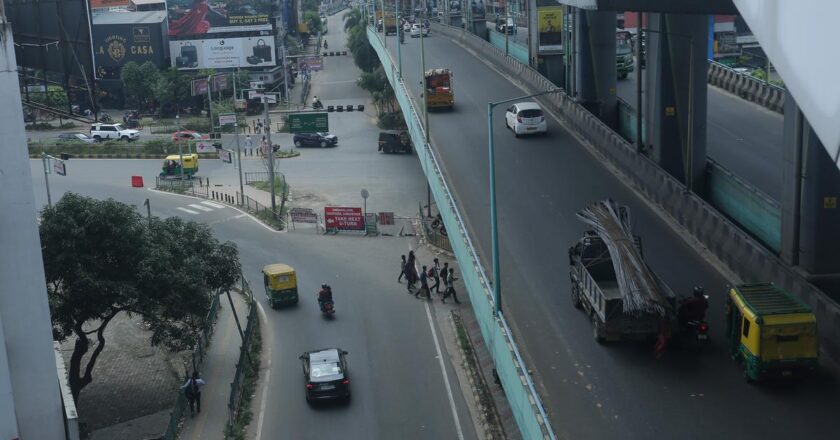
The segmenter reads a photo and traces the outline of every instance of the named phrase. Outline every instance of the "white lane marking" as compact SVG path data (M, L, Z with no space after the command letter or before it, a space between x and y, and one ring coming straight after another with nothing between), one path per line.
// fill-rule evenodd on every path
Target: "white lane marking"
M203 206L199 204L190 204L189 207L200 210L200 211L209 212L213 210L212 208L208 208Z
M209 201L202 201L201 203L205 205L210 206L214 208L220 209L226 207L223 205L219 204Z
M428 302L424 302L427 317L433 337L438 359L445 385L450 406L455 423L458 437L459 440L464 440L464 437L459 417L455 405L453 394L446 370L443 357L431 314L430 307Z
M261 440L262 429L265 415L265 411L269 387L271 370L271 344L263 344L268 347L269 352L266 357L268 359L265 371L266 371L265 382L263 385L263 392L260 407L256 432L256 439ZM257 302L258 309L263 323L267 323L267 317L261 303Z
M242 218L247 216L248 215L244 213L233 217L235 219L237 219Z
M265 224L252 215L238 208L233 206L228 206L231 208L243 214L253 220L254 222L268 231L278 234L284 234L288 232L288 229L281 231L276 230ZM199 199L198 197L182 194L173 193L164 191L157 190L153 188L146 188L148 191L160 194L166 196L179 197L193 199Z
M175 208L177 209L187 213L195 215L200 214L196 211L194 211L186 208L180 207Z

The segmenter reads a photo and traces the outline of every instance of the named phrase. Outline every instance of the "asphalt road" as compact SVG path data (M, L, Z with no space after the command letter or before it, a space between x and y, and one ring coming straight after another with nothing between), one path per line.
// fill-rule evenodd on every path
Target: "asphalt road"
M714 87L708 85L707 100L707 155L775 200L780 202L782 181L779 177L783 166L782 161L784 140L783 135L783 116ZM618 96L634 108L636 107L636 71L623 80L618 80L617 89ZM643 99L645 99L643 82Z
M545 137L516 139L505 127L501 108L493 115L496 153L503 303L557 434L569 439L732 438L757 439L799 437L827 438L839 428L840 390L835 376L825 370L815 378L794 383L751 385L744 382L739 367L730 361L726 350L723 315L726 280L656 213L600 164L581 144L563 129L554 118L548 118L549 134ZM654 358L650 344L595 344L587 317L570 305L567 250L586 229L574 214L588 203L610 197L630 206L635 232L643 237L644 252L651 266L683 297L696 285L704 285L712 300L708 316L713 341L708 350L698 354L672 350L659 360ZM449 181L487 268L490 254L486 103L527 94L466 50L438 34L425 40L427 68L448 67L454 70L455 110L430 115L430 132ZM419 41L407 39L402 48L404 75L415 99L419 96L420 72ZM394 53L397 42L391 37L388 47Z
M308 226L286 233L272 232L230 207L217 208L188 197L130 188L130 175L143 175L148 186L160 168L160 160L72 160L67 164L68 176L49 176L53 202L68 190L99 198L111 197L135 205L144 213L143 200L150 198L153 216L178 216L211 224L218 238L237 242L245 273L266 310L269 328L263 328L271 364L261 373L269 377L265 390L265 413L255 413L252 427L262 420L260 438L317 439L335 437L359 439L458 439L454 411L465 439L477 438L465 401L442 341L435 342L433 331L442 338L441 321L446 323L440 303L427 309L425 303L405 293L405 284L396 284L398 256L415 244L411 238L320 235ZM278 168L290 181L294 206L337 204L345 206L361 206L360 188L369 188L368 211L393 211L398 216L417 215L417 202L425 198L425 182L415 155L383 155L376 151L377 131L365 113L331 114L330 130L341 138L337 148L303 149L299 158L278 161ZM303 351L336 346L347 350L353 397L348 405L307 406L305 399L299 356ZM297 269L301 301L297 307L274 310L267 308L260 270L267 263L286 262ZM357 74L350 57L328 58L326 71L318 73L320 85L316 91L328 104L344 98L358 103L366 97L352 86ZM199 174L210 179L213 188L227 190L238 185L235 169L217 160L202 160ZM323 281L333 285L336 302L336 319L326 322L319 314L315 294ZM37 204L47 203L41 161L30 161ZM245 171L263 171L261 160L243 161ZM331 18L330 46L338 48L340 35ZM447 385L442 374L438 343L443 351ZM447 386L451 387L454 410L451 404ZM283 142L290 136L280 135Z

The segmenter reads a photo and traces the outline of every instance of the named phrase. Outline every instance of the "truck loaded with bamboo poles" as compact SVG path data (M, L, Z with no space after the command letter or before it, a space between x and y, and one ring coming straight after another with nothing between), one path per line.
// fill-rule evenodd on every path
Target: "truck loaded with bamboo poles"
M676 298L674 292L644 261L640 237L632 235L629 209L610 200L593 203L578 213L578 218L591 227L575 245L569 248L571 291L572 304L577 308L583 309L591 321L594 339L599 342L627 339L642 339L653 340L659 335L669 335L676 324Z

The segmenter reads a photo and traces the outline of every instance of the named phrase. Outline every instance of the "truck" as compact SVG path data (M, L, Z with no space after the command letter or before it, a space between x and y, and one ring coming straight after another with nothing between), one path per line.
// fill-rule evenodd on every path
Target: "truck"
M377 22L377 26L376 28L378 32L383 32L383 28L386 36L390 34L397 35L397 20L396 15L392 12L387 12L377 11L376 14Z
M615 206L615 222L606 215L591 223L595 228L586 231L576 244L568 248L571 288L571 301L574 307L582 309L590 319L594 338L598 343L620 340L654 340L660 335L671 335L676 325L676 296L670 288L643 260L641 238L629 233L629 220L625 223L620 219L624 216L629 217L626 206ZM601 202L603 207L614 201Z
M446 108L450 109L454 107L453 73L447 68L436 68L427 70L424 75L424 96L427 108Z
M617 77L620 79L624 79L635 69L632 44L633 40L632 35L628 30L617 29L616 34L616 61Z

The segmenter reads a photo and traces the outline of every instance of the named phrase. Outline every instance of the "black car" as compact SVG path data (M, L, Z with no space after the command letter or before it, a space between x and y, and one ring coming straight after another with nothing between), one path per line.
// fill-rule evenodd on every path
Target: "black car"
M299 357L302 361L305 389L307 402L311 403L317 400L328 399L345 399L349 400L351 396L346 358L347 352L338 348L331 348L305 352Z
M295 133L293 139L295 147L315 146L324 148L325 147L337 145L338 141L337 136L327 133Z
M384 131L379 133L378 147L378 151L381 151L385 153L406 153L410 154L413 150L411 140L409 134L406 132L392 131Z

